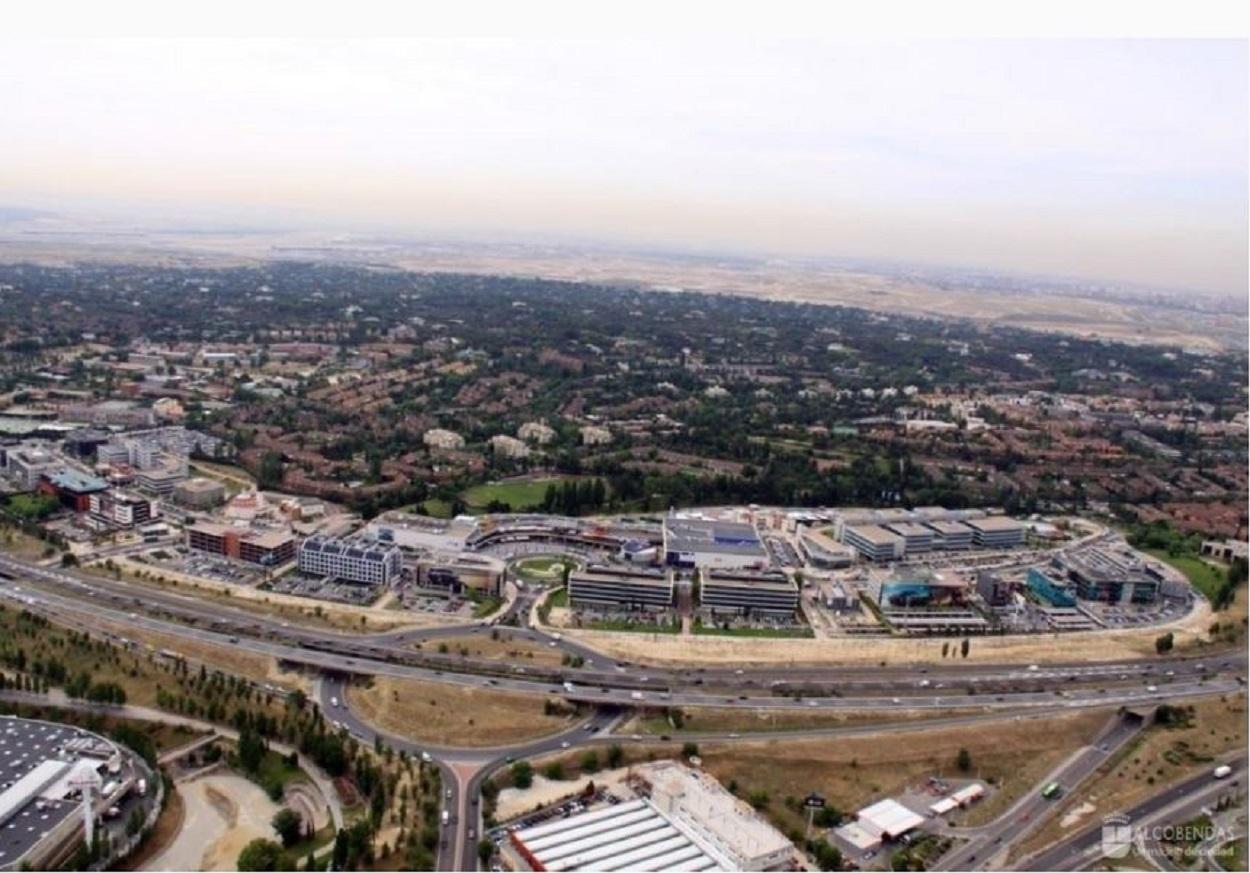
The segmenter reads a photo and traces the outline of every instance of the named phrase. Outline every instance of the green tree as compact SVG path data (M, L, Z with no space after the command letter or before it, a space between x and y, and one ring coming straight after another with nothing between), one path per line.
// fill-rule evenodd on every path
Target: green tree
M284 869L282 847L275 841L264 839L254 839L245 846L238 856L237 867L238 871L276 871Z
M533 766L527 761L516 761L511 768L511 773L514 787L523 790L530 788L533 782Z
M1156 638L1155 643L1156 653L1161 655L1171 651L1173 649L1174 639L1172 632L1168 632Z
M619 744L611 744L607 751L607 764L610 769L615 769L621 766L623 762L624 756L623 750Z
M966 748L960 748L957 757L956 765L961 772L966 773L970 771L972 767L972 762L970 754Z
M303 824L301 816L292 809L283 807L275 814L271 823L274 830L279 837L284 847L289 848L298 842L303 834Z
M481 839L477 845L477 854L480 862L480 866L484 868L492 856L494 851L493 843L487 839Z

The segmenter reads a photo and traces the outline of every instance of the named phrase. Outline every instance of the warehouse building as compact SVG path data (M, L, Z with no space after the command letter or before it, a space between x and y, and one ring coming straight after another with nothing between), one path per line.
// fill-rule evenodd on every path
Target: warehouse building
M781 571L743 571L712 569L704 569L702 573L700 592L700 604L714 613L728 612L742 615L766 613L791 615L799 609L799 590L793 578Z
M667 516L664 521L663 532L664 562L670 566L728 568L767 567L769 556L754 527L748 523Z
M760 817L752 808L723 789L712 777L670 760L635 767L632 781L642 793L640 798L510 833L507 852L519 868L537 871L676 871L766 871L787 868L795 851L789 840Z
M884 562L901 560L905 554L906 541L904 537L884 527L876 525L845 525L842 532L842 541L853 548L865 560L876 562Z
M296 559L296 546L294 538L287 532L278 530L266 530L260 531L209 522L198 522L186 529L187 545L192 549L265 566L277 566Z
M674 584L671 573L663 569L650 569L636 566L622 567L592 565L571 573L569 577L569 602L574 608L585 609L640 611L662 611L672 608L674 600Z
M298 565L300 573L369 585L388 585L399 576L402 566L402 554L398 547L375 542L361 542L343 539L332 539L314 536L302 541L298 554Z
M994 549L1010 548L1022 545L1024 541L1025 527L1023 523L1004 516L990 516L982 519L971 519L963 523L973 530L973 544L981 548Z

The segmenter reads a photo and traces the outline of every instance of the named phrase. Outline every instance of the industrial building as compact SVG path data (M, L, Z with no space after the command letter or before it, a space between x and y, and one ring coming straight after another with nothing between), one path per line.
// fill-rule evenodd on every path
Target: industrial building
M110 526L125 528L146 524L157 516L158 510L155 501L117 488L104 491L92 493L89 498L89 511L93 517Z
M388 585L399 576L402 566L402 554L397 546L379 543L326 538L315 536L302 541L298 550L298 568L301 573L369 585Z
M462 552L454 554L429 554L416 561L417 584L426 588L440 589L457 594L467 589L497 595L502 594L502 585L506 570L505 562L493 556Z
M897 840L924 824L925 818L897 801L888 798L862 809L857 813L855 821L845 824L836 830L837 837L861 851L876 851L883 843Z
M767 613L791 615L797 611L799 606L799 589L793 578L781 571L748 571L713 569L702 570L700 590L700 603L702 607L716 613L729 612L742 615Z
M670 609L674 602L674 583L670 571L658 568L654 569L634 566L624 567L593 565L569 573L569 605L578 609L658 611Z
M672 566L730 568L766 567L769 562L768 554L753 526L748 523L667 516L664 521L663 532L664 563Z
M786 868L794 856L794 847L786 837L761 818L751 807L725 790L712 777L670 760L636 767L631 780L642 797L510 833L506 853L518 868L536 871L671 871L766 871Z
M971 519L964 522L973 531L973 544L981 548L994 549L1010 548L1022 545L1024 541L1025 527L1023 523L1004 516L989 516L981 519Z
M906 542L904 537L884 527L876 525L845 525L842 532L842 541L853 548L865 560L876 562L899 561L905 556Z
M1077 595L1080 599L1114 604L1153 603L1159 595L1161 577L1133 554L1109 549L1094 548L1058 557L1051 563L1074 584Z
M277 566L296 559L296 546L294 538L287 531L275 530L259 530L207 522L199 522L186 529L187 545L192 549L265 566Z

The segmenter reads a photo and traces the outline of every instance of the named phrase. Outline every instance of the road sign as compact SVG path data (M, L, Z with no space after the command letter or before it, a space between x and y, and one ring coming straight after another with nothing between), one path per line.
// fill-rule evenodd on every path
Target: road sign
M824 808L826 805L826 798L814 791L804 799L804 806L810 809Z

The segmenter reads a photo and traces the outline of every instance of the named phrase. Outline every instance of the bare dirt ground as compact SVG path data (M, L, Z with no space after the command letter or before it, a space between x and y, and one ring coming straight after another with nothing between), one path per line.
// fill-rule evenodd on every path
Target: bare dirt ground
M375 677L368 687L352 686L347 693L353 707L364 720L397 735L438 745L454 745L466 747L491 747L515 744L559 731L572 723L568 715L546 712L544 699L532 695L516 694L437 683Z
M252 839L274 837L270 821L279 808L260 787L239 775L227 773L213 773L177 786L186 807L182 829L169 847L145 866L145 870L234 870L239 853Z
M879 638L768 639L765 646L756 638L700 636L615 632L562 628L565 635L600 651L610 657L659 664L819 664L834 663L868 665L872 664L942 663L941 650L951 640L883 637ZM1168 625L1149 629L1042 635L972 637L968 657L959 661L971 663L1082 661L1104 661L1134 658L1153 653L1155 639L1167 629L1173 632L1177 649L1205 640L1213 617L1208 604L1202 600L1190 615Z

